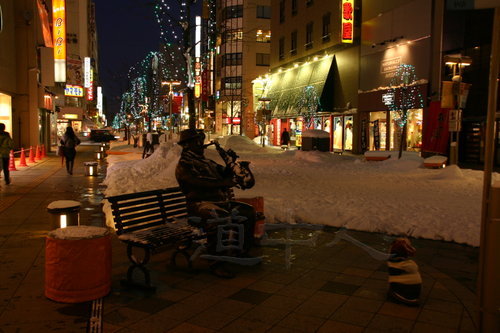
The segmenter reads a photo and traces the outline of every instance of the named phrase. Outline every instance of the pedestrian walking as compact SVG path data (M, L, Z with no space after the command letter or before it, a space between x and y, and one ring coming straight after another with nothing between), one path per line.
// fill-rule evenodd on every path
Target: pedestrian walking
M142 157L143 159L147 158L153 154L154 153L153 136L151 132L148 132L146 135L146 139L144 144L144 148Z
M10 152L13 148L13 141L9 133L5 131L6 127L4 123L0 123L0 150L1 166L4 174L5 182L8 186L10 183L9 163L10 159Z
M284 129L283 134L282 132L281 139L282 149L287 149L289 148L290 136L289 131L288 133L287 129Z
M63 148L63 154L66 161L66 165L67 173L72 175L73 173L74 160L76 156L76 146L80 144L80 141L76 135L72 127L68 126L65 133L60 141L60 143Z

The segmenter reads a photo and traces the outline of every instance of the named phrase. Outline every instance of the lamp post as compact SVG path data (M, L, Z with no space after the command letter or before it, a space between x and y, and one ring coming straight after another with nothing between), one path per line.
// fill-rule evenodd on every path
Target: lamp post
M172 137L173 128L172 113L173 91L173 86L176 86L181 84L181 82L179 81L172 80L168 80L166 81L162 81L162 85L168 85L169 87L169 115L171 123L170 130L170 140Z

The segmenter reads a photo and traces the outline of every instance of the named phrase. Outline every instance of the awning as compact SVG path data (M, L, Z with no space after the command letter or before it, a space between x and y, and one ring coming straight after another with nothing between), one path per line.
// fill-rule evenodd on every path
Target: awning
M295 107L304 91L305 87L310 86L314 87L318 96L322 99L323 89L332 65L333 56L328 56L320 60L304 64L298 67L279 73L274 74L270 76L270 82L267 86L264 96L270 99L270 108L272 112L272 117L276 118L297 117L298 111Z

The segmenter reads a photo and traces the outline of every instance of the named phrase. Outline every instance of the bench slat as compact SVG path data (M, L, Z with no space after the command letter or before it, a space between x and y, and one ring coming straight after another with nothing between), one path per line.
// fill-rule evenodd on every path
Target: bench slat
M132 221L146 216L150 218L157 217L163 219L164 219L161 213L162 210L161 207L156 207L153 209L145 210L141 210L136 213L130 214L123 214L121 215L122 221L123 224L127 221Z
M170 188L167 188L159 190L154 190L141 192L131 193L114 196L108 197L107 199L111 201L111 200L116 202L126 200L145 197L148 196L154 196L160 194L166 193L181 192L179 187L174 187Z
M139 225L135 225L127 226L123 228L123 233L130 233L135 231L142 230L146 228L154 227L156 226L163 225L166 223L162 220L158 220L158 221L151 222Z

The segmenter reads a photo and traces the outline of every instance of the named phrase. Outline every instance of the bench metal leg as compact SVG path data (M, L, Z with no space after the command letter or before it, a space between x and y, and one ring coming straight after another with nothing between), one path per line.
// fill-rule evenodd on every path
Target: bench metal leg
M171 257L171 265L175 268L179 268L180 264L178 261L179 256L183 256L187 267L186 267L188 272L192 272L193 270L191 256L188 251L191 247L192 243L189 239L189 241L183 243L177 246Z
M130 287L145 289L151 291L155 291L157 288L151 285L151 280L149 271L146 267L146 265L149 261L151 256L150 249L146 248L142 248L144 252L144 257L141 259L133 254L133 249L137 247L129 243L127 246L127 255L132 265L128 268L127 275L127 279L121 281L121 284ZM144 278L144 284L139 283L134 281L133 277L134 271L138 269L143 272Z

